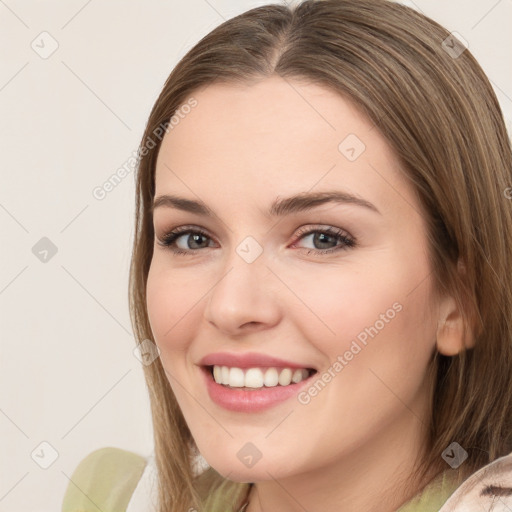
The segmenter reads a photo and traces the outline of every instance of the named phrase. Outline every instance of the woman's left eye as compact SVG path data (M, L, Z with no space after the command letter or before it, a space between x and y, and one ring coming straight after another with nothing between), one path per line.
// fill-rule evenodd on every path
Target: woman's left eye
M325 248L317 249L308 249L306 254L315 253L324 254L352 248L356 246L356 239L339 228L329 227L327 228L317 228L304 230L297 232L298 240L305 240L309 237L313 244L318 244L324 248L326 243L328 245L334 243L334 246L326 249ZM292 247L297 243L295 241Z
M290 246L295 248L298 241L309 239L315 245L320 245L320 247L307 248L306 253L324 254L352 248L356 246L356 240L346 232L340 229L332 227L326 228L313 228L299 230L296 236L296 241ZM190 255L195 253L201 249L209 246L208 240L212 240L205 232L196 228L182 227L166 233L158 243L162 246L169 248L174 254ZM325 247L333 244L333 246L326 248Z

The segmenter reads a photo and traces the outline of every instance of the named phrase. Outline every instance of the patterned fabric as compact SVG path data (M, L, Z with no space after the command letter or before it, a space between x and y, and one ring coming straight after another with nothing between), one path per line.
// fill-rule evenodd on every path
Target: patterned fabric
M152 456L146 458L131 452L116 448L108 447L94 451L81 461L73 473L63 501L62 512L150 512L157 512L156 505L157 492L156 467ZM396 512L512 512L512 454L496 460L473 474L457 488L454 478L454 470L449 469L437 477L412 499L400 507ZM244 508L250 484L242 484L224 480L214 493L203 493L203 509L208 512L238 512ZM210 467L201 476L203 482L207 482L215 471Z
M512 453L497 459L482 468L469 477L453 494L442 507L439 512L475 512L479 511L508 512L512 511Z

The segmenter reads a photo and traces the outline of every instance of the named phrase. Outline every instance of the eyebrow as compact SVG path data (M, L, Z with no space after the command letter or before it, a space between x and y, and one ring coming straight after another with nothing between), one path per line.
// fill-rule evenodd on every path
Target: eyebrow
M375 205L361 197L342 191L328 191L326 192L302 193L289 197L276 199L271 205L268 211L267 215L271 217L279 217L311 209L327 203L335 203L356 205L382 215ZM196 214L210 217L214 215L213 211L203 202L199 200L193 200L173 195L165 194L155 198L151 208L152 213L156 208L165 207L177 209Z

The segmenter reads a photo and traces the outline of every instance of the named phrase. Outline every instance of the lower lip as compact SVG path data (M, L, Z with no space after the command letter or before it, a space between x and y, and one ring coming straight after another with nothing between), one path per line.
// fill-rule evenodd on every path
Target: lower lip
M285 386L265 387L258 389L250 390L230 388L215 382L209 368L203 367L201 369L205 379L208 392L211 399L218 405L230 411L243 412L256 412L268 409L284 402L294 396L296 396L301 389L309 384L310 380L316 373L312 374L306 379L298 383Z

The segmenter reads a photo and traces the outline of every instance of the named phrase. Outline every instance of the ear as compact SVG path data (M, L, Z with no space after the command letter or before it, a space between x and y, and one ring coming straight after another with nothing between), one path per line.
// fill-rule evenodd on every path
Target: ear
M454 356L466 349L474 347L475 339L473 329L473 325L466 326L466 331L464 334L464 323L462 314L455 300L452 296L445 296L440 300L438 314L437 343L437 348L440 353L447 356ZM463 263L459 261L457 267L459 272L465 274L465 268Z

